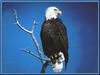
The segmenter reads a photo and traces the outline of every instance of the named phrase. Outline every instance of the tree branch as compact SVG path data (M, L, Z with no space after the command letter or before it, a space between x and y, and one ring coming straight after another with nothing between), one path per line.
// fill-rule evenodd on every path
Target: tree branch
M35 21L34 20L33 26L31 31L30 31L25 28L19 23L17 14L16 9L13 9L14 14L16 23L19 27L20 28L24 31L30 34L33 40L35 46L37 50L38 54L40 57L41 62L44 64L43 58L41 52L40 53L40 48L38 43L33 33L34 31L35 25L37 25Z
M51 61L46 61L43 65L41 71L41 73L45 73L45 71L50 62Z
M29 54L30 55L31 55L41 60L40 56L39 56L35 54L31 51L26 49L20 49L23 51ZM44 58L43 57L43 61L50 61L48 59Z
M19 23L16 10L14 9L13 8L15 19L16 23L14 24L16 24L24 31L30 34L32 34L32 31L30 31L26 29Z

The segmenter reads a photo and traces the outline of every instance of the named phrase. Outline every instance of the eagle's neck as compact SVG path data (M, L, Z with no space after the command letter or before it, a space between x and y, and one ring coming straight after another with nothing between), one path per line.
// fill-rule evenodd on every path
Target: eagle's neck
M47 14L46 12L45 18L46 16L46 20L56 19L57 18L57 14L56 13L52 13L48 12Z
M46 20L56 19L58 17L54 15L51 16L46 16Z

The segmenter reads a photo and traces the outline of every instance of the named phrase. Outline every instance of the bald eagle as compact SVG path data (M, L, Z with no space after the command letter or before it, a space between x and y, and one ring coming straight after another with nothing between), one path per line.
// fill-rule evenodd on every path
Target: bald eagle
M62 14L61 10L60 10L56 7L48 7L45 13L45 19L42 25L40 34L43 48L44 53L51 61L53 65L53 68L54 72L61 72L63 68L64 60L65 62L65 66L67 65L68 61L68 42L67 31L61 19L59 17L58 19L58 14Z

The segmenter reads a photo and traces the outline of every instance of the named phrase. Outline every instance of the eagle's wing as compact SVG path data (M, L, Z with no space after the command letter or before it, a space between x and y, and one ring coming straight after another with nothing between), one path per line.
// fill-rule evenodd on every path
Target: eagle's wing
M50 56L53 52L57 52L62 51L64 53L65 59L66 64L68 61L68 40L67 33L66 29L64 25L60 19L56 19L58 20L44 23L43 24L41 32L41 36L42 42L44 52L48 57L50 53Z
M66 28L60 19L58 20L60 21L55 24L58 26L58 30L60 31L56 32L59 34L55 37L59 39L56 39L61 43L59 43L61 46L63 54L64 52L65 59L65 63L69 62L68 61L68 42L67 29Z

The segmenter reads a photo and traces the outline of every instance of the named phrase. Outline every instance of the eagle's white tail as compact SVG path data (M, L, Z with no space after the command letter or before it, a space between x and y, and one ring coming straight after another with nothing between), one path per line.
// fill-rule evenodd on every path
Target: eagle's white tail
M62 52L59 52L59 54L61 57L60 56L57 62L56 60L56 62L53 66L53 71L56 72L61 72L63 68L64 60L65 60L64 55Z

